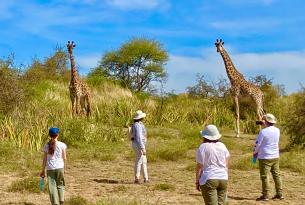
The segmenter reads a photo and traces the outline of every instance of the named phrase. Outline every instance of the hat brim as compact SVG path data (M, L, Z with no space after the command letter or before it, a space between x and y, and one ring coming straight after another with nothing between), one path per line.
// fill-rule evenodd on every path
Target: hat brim
M147 114L143 113L142 114L133 118L134 120L138 120L146 117L146 115Z
M265 119L266 121L270 123L275 124L277 122L274 120L269 120Z
M210 140L216 140L220 139L222 135L220 134L211 136L209 135L205 135L207 134L203 131L200 131L200 133L202 137L207 139Z

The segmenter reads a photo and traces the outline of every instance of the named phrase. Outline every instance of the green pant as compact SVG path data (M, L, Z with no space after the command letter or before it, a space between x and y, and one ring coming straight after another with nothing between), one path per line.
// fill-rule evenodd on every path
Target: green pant
M259 159L259 163L260 175L262 183L262 194L265 196L269 197L270 192L269 181L268 173L271 171L272 176L275 184L276 194L276 195L281 196L282 196L282 184L279 169L279 158L275 158L277 159Z
M63 204L64 200L64 189L65 185L64 176L64 169L57 169L55 170L47 170L48 181L48 185L50 198L52 205L56 205Z
M201 187L202 196L203 196L205 204L208 205L223 205L225 204L227 188L227 180L210 179L203 185Z

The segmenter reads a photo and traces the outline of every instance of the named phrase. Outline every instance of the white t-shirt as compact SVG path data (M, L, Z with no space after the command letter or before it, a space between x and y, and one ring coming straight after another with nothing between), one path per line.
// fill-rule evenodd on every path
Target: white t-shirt
M258 153L258 159L272 159L279 158L279 145L280 131L277 127L273 126L269 126L261 130L258 135L256 141L255 149L254 150L254 154Z
M47 170L51 170L64 168L63 151L65 151L67 147L68 146L64 143L59 141L56 141L56 146L55 151L53 155L47 154ZM47 143L44 147L44 152L48 153L49 146Z
M208 179L217 179L228 180L228 170L226 164L226 160L229 156L229 152L224 144L220 142L215 142L217 143L202 143L198 149L197 151L196 158L197 163L199 163L203 165L203 169L200 177L199 182L200 185L204 185Z

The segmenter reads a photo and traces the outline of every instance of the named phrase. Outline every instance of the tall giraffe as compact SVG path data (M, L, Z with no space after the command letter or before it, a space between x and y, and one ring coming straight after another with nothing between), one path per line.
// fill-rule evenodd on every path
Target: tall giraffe
M91 113L91 96L90 91L88 86L79 79L77 72L74 58L73 53L73 48L76 46L72 40L72 42L68 41L67 45L71 66L71 78L69 86L70 96L71 101L72 105L72 113L73 115L77 114L82 113L85 111L88 117ZM80 104L81 108L80 113L78 107Z
M224 42L220 39L219 41L217 38L215 45L218 53L219 51L223 59L226 70L226 72L231 84L231 89L232 93L235 103L235 108L236 116L235 114L236 122L236 136L239 137L240 131L239 122L240 118L239 111L239 97L241 93L241 91L246 94L250 96L255 101L258 120L262 120L264 113L263 105L264 95L262 91L261 91L259 87L245 80L244 76L236 69L233 63L225 49L223 48Z

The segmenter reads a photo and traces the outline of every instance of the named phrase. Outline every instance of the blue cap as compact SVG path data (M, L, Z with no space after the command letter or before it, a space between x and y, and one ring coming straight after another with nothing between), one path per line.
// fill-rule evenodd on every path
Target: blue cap
M49 130L49 135L58 135L59 133L59 128L55 127L51 127Z

